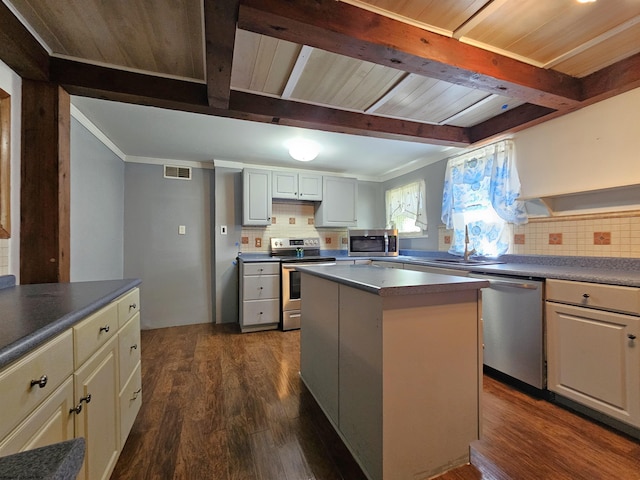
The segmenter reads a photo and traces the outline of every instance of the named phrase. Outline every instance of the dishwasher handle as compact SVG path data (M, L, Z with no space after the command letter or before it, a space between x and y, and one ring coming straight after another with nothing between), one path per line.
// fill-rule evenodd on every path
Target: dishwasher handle
M534 283L530 283L515 281L509 281L486 277L487 276L470 274L469 277L474 278L481 279L485 280L489 282L491 286L503 287L523 289L528 290L538 290L538 285Z

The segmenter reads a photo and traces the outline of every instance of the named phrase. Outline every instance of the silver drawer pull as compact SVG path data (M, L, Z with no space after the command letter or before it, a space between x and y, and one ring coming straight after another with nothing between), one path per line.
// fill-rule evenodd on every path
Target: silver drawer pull
M32 387L36 385L40 388L44 388L46 386L48 379L46 375L42 375L39 379L35 380L31 380L30 384L31 386Z
M107 325L103 327L100 327L99 331L100 333L104 331L104 332L108 333L110 329L109 325Z

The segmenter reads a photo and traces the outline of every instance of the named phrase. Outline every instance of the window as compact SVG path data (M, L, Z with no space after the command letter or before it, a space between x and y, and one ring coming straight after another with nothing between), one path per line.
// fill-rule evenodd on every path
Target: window
M392 189L385 192L386 208L387 227L397 229L399 233L418 235L423 233L427 228L427 216L425 199L426 195L426 190L425 181L421 180Z
M497 256L507 252L509 245L509 234L506 223L522 224L527 222L527 216L521 201L517 200L520 193L520 184L516 168L513 144L506 140L449 160L445 176L442 211L442 220L448 228L454 230L453 240L449 253L461 255L465 252L466 231L468 230L469 250L475 249L476 254L486 256Z

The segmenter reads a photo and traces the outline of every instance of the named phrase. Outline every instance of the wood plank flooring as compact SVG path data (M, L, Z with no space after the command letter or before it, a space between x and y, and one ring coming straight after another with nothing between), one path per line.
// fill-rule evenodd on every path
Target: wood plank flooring
M236 325L198 325L142 331L143 405L111 478L115 480L170 479L201 480L365 480L363 474L299 378L299 331L277 331L239 334ZM485 376L483 399L484 435L471 447L472 463L441 475L438 480L613 479L640 479L640 443L548 402L528 396Z

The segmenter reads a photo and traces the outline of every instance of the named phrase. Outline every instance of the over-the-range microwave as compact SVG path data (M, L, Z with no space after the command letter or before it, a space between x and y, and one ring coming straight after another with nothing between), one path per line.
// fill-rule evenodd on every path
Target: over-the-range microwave
M399 242L397 229L348 229L348 256L398 256L399 252Z

